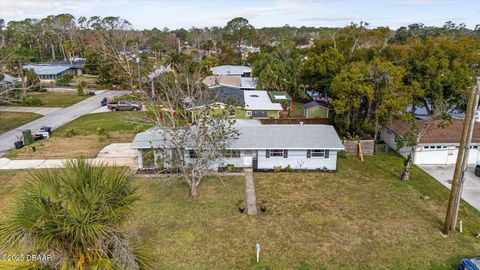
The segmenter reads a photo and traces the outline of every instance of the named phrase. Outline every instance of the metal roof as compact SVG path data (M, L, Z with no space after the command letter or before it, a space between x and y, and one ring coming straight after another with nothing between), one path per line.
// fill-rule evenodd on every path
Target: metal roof
M256 82L255 78L251 77L242 77L240 78L241 84L240 82L241 88L246 89L255 89L256 87Z
M341 150L345 148L332 125L253 125L237 124L236 127L240 133L239 137L231 143L228 149L324 149ZM159 128L154 128L147 131L137 134L132 143L132 148L137 149L160 148L165 147L169 144L164 132ZM185 148L190 148L187 144Z
M211 71L213 75L237 75L239 76L244 74L245 73L251 73L253 68L245 66L223 65L222 66L218 66L210 68Z
M63 65L46 65L40 64L38 65L25 65L24 68L33 70L37 75L57 75L62 73L74 67Z

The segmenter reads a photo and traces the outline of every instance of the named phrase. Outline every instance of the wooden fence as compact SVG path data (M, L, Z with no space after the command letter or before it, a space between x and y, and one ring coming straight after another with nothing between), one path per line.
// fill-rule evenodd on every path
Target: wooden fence
M343 144L348 155L349 154L354 155L358 155L358 148L359 150L358 143L360 142L362 146L362 149L363 155L373 155L374 153L374 149L375 145L374 140L365 140L355 141L345 140L344 139Z
M332 124L332 122L330 119L320 118L290 118L286 119L262 119L260 120L262 124L268 125L281 124L300 124L300 122L303 122L303 124Z

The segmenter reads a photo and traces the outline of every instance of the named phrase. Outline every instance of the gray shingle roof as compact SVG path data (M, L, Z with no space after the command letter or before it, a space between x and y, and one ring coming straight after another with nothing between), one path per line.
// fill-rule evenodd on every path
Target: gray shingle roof
M27 65L23 68L32 70L38 75L57 75L67 70L73 68L69 66L59 65Z
M240 136L230 145L229 149L322 149L334 149L339 150L344 149L343 145L333 126L329 125L245 125L237 126ZM144 132L137 134L132 144L132 148L136 149L155 148L160 148L165 145L166 139L162 134L162 129L155 128Z
M218 66L210 68L212 74L217 75L241 75L245 73L251 73L253 68L245 66L227 65L220 65L222 66Z
M320 103L316 101L313 101L309 102L305 104L303 104L303 108L306 109L312 108L313 107L318 106L326 108L329 108L328 105Z

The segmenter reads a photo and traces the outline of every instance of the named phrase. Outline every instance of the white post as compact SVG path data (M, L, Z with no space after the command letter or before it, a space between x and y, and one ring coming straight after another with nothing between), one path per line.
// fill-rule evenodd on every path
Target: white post
M462 233L463 231L463 224L461 220L459 222L459 232Z
M141 169L143 169L143 157L142 150L138 149L140 150L137 150L138 156L138 167Z
M256 245L256 258L258 264L260 257L260 246L258 242Z

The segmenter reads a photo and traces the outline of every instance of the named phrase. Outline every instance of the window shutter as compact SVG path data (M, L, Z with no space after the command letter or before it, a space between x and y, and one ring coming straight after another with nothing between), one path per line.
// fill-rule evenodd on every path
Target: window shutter
M311 150L307 150L307 158L311 158Z
M267 149L266 152L266 158L270 158L270 150Z
M325 158L329 158L329 150L325 150Z
M288 150L284 149L284 158L288 158Z

